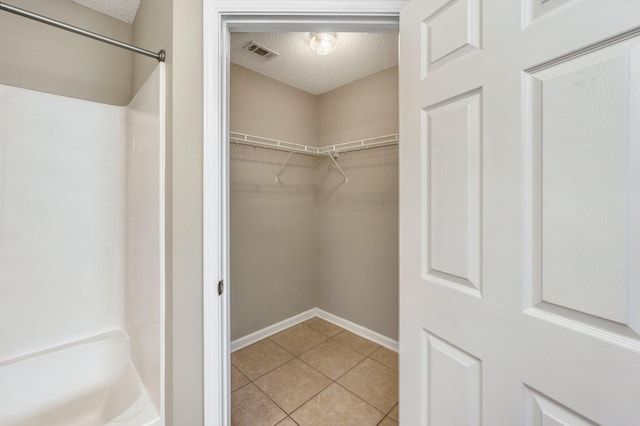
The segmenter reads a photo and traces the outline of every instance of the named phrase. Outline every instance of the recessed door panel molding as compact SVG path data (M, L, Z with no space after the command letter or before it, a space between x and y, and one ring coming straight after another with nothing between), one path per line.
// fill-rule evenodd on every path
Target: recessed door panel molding
M482 144L481 127L481 114L482 100L481 91L478 89L427 108L423 112L423 128L425 145L423 149L423 183L425 204L423 218L423 275L426 280L443 284L475 296L481 297L481 192L482 188L481 163Z
M447 64L474 51L481 49L482 45L481 0L453 0L446 2L436 11L423 21L422 28L422 48L424 52L422 72L423 78L434 69Z
M545 14L573 0L523 0L523 27L527 26L535 20Z
M640 126L636 118L640 111L640 38L636 37L598 49L586 49L582 55L573 54L564 61L557 61L524 74L525 142L528 146L528 199L531 204L529 221L531 233L529 244L531 267L525 280L530 286L524 308L536 307L596 327L636 339L640 330L640 268L637 260L640 255Z
M561 426L565 425L578 426L595 426L596 424L565 406L525 385L524 388L524 412L525 426Z
M482 364L481 360L452 344L434 335L423 329L423 346L425 363L422 377L424 397L426 401L422 424L432 425L473 426L482 424Z

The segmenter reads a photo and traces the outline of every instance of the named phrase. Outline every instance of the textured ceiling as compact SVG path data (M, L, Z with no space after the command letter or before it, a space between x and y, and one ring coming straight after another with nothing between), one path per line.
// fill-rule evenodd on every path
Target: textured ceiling
M132 24L135 18L136 13L140 4L140 0L73 0L74 2L115 18L130 24Z
M366 76L398 64L398 33L336 33L338 44L333 54L325 56L316 55L309 47L310 33L231 33L231 62L315 95L321 94ZM271 50L278 52L280 56L267 61L254 54L241 50L243 46L252 40Z

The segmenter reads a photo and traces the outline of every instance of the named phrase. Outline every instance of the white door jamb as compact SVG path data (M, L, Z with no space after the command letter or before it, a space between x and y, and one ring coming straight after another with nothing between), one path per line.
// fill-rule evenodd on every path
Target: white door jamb
M370 32L397 31L399 11L407 2L403 0L288 0L284 1L262 0L204 0L203 45L204 84L203 199L203 272L204 426L221 426L230 424L230 391L229 274L229 164L228 145L229 123L229 34L233 31L256 32L268 31L285 32L318 30ZM218 295L218 281L225 281L223 295Z

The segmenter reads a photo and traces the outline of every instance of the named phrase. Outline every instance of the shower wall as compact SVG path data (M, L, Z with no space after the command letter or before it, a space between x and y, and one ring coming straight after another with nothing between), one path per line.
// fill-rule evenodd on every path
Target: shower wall
M78 129L72 128L82 124L82 115L92 108L110 110L108 105L77 102L81 99L122 106L127 105L133 96L145 83L158 64L155 60L48 26L2 11L0 20L0 84L48 93L73 97L80 114L52 108L66 120L51 116L49 121L58 122L69 128L69 132L80 137ZM61 318L69 316L78 308L91 313L95 316L83 319L73 326L82 329L77 334L65 327L63 321L52 324L70 340L105 329L122 328L130 335L131 356L157 410L160 391L157 385L158 379L146 374L156 369L161 354L151 346L162 344L158 340L161 331L156 331L150 318L157 317L158 306L151 306L159 296L150 295L140 288L123 287L117 281L107 292L96 309L83 299L81 293L74 293L73 300L80 306L72 306L70 314L66 312L68 300L61 295L51 298L51 304L57 304L55 315ZM189 8L185 1L174 8L173 0L142 0L134 24L130 25L80 5L70 0L10 0L9 3L122 41L131 43L156 51L163 47L167 52L167 66L171 67L173 40L173 19ZM17 347L6 330L13 329L13 333L24 334L32 325L41 322L36 307L15 306L15 310L27 309L24 315L6 320L9 315L4 308L16 300L2 297L0 303L0 369L3 360L36 347L45 347L48 343L28 342L25 336L24 351ZM0 95L0 108L0 191L7 180L2 160L5 147L4 136L6 121L4 95ZM198 52L197 44L188 42L179 46L187 46L193 57L182 61L191 79ZM118 274L111 269L101 279L107 281L106 275L126 276L129 283L131 262L127 259L120 262ZM9 272L4 267L6 260L0 260L0 280L0 291L15 282L6 284ZM120 225L118 232L104 231L105 235L118 236L129 250L131 233L124 242L124 225ZM177 346L189 352L188 370L193 368L192 358L202 355L191 349L193 345L181 345L178 341ZM40 288L36 289L24 287L24 291L14 287L15 295L25 291L24 300L30 300L34 292L39 299ZM71 265L82 265L83 259L69 260L68 274L80 275L82 269ZM60 293L54 284L62 280L50 275L47 281L50 288L43 291L56 295ZM139 227L128 226L132 220L129 205L117 221L127 222L128 230ZM138 315L131 311L132 301L138 290L137 299L144 299L144 303L138 305L141 311ZM190 319L177 340L186 338L194 328ZM167 115L160 117L163 124L171 121L170 91L169 87ZM119 198L137 199L128 188L120 191ZM191 20L182 26L192 30L180 32L196 38ZM65 157L67 146L57 145L56 157ZM142 218L138 220L145 232L154 227ZM139 172L139 179L147 181L149 168ZM198 104L191 96L189 101L181 103L183 108ZM121 148L123 152L132 148L123 138ZM198 392L188 397L190 411ZM139 267L149 269L153 260L148 259ZM184 185L190 187L187 192L199 195L199 191L191 185ZM50 201L64 203L70 200L58 199L53 194ZM0 223L2 216L3 194L0 194ZM19 282L30 279L26 273L21 273ZM126 112L120 110L116 114L129 115L130 124L132 111ZM134 238L140 241L151 237L140 234ZM150 121L139 121L148 131ZM144 167L143 157L139 155L137 164ZM97 197L96 188L89 190L90 196ZM82 235L81 229L82 220L78 220L78 233ZM108 120L102 113L95 113L102 120ZM132 170L130 162L121 169ZM96 285L86 278L88 288ZM97 321L100 316L111 319L108 321ZM135 212L148 211L143 206ZM171 137L170 123L166 133ZM69 204L68 211L74 211L74 207ZM28 194L29 188L24 185L24 192ZM0 244L6 239L0 234ZM157 215L148 222L159 220ZM57 339L52 338L53 346L57 344ZM186 120L194 116L186 113ZM29 274L37 274L35 267ZM58 261L51 260L52 268ZM185 256L190 260L198 256ZM40 133L49 133L45 128ZM191 130L197 126L186 126Z
M126 111L122 108L5 86L0 86L0 250L0 342L0 362L85 338L124 326L124 218Z
M126 195L125 301L126 313L126 326L130 339L131 359L157 411L162 410L161 379L163 372L164 286L164 160L165 156L164 135L164 88L165 82L164 65L158 65L130 103L127 110Z
M0 376L23 360L46 356L83 343L112 337L114 332L129 336L128 349L133 364L157 412L161 412L163 353L164 219L163 65L159 65L128 107L113 106L7 86L0 86L0 295ZM59 383L56 400L64 400L65 383ZM97 361L96 365L82 365L84 369L108 369Z

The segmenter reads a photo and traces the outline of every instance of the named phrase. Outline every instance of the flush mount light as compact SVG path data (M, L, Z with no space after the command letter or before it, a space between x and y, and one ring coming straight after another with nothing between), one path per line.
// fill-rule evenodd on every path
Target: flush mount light
M332 53L335 49L337 45L337 41L335 33L320 32L322 33L311 33L310 46L313 51L318 55L328 55Z

